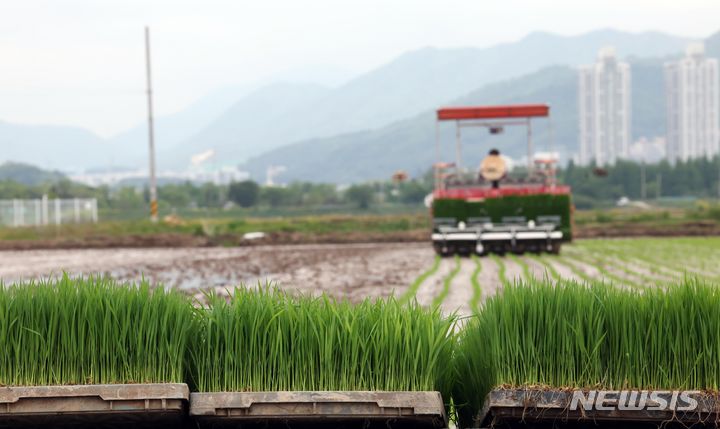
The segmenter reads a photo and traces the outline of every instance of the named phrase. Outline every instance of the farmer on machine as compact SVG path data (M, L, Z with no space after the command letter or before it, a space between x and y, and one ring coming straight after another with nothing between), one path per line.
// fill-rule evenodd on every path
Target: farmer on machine
M507 173L507 168L505 162L501 156L499 150L495 149L491 149L486 157L482 161L480 165L479 171L481 178L491 182L493 190L499 188L499 182Z

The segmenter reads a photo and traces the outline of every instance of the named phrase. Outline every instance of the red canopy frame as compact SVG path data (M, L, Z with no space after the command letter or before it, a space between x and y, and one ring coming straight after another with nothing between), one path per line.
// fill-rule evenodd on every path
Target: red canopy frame
M443 121L456 121L456 168L461 169L461 128L467 126L498 127L513 125L525 125L527 129L528 167L529 173L534 168L532 160L533 152L532 127L531 118L549 118L550 106L546 104L518 104L516 105L478 106L444 107L437 110L436 133L436 162L440 162L440 133L439 124ZM461 121L474 121L464 123Z
M482 106L452 107L448 107L440 108L437 112L437 121L456 120L495 119L525 118L540 117L548 117L550 108L547 104L523 104L520 105Z

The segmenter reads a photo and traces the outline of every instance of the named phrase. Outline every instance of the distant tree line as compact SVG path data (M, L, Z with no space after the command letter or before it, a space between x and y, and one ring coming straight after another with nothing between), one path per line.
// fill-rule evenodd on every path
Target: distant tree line
M635 162L619 161L615 165L599 169L595 166L576 166L572 162L564 169L559 172L559 181L572 187L575 204L580 208L588 208L624 197L639 200L642 196L642 165ZM665 161L655 164L644 165L645 175L645 197L650 200L659 197L682 197L717 198L720 178L720 159L716 158L712 160L703 158L679 163L673 166Z
M243 208L269 208L282 210L286 208L341 207L364 209L381 204L396 204L419 205L431 190L432 182L425 179L419 179L396 184L388 182L378 182L352 185L344 187L331 184L322 184L303 182L292 183L286 186L263 186L251 180L230 183L229 185L216 185L212 183L199 184L188 182L173 184L166 184L158 187L158 199L162 210L207 209L221 209L235 206ZM73 182L67 179L62 179L55 182L36 185L26 185L8 180L0 180L0 199L35 199L46 195L50 198L97 198L99 208L120 211L142 210L149 204L149 192L147 188L127 186L114 188L106 186L92 187Z
M376 205L399 204L420 206L433 187L433 174L429 172L422 177L398 183L387 181L341 186L304 182L297 182L284 186L263 186L250 180L223 185L190 183L166 184L159 187L158 196L162 210L207 209L219 209L235 206L245 208L269 208L281 211L285 208L350 207L363 210ZM621 197L641 199L642 166L636 162L621 161L602 170L592 166L578 166L571 163L557 173L559 181L572 187L575 204L579 208L589 208L611 204ZM53 182L33 185L26 185L7 180L0 180L0 199L39 198L46 194L50 198L97 198L99 208L119 211L142 210L148 206L149 194L147 188L130 187L86 186L64 178ZM658 197L717 197L720 171L720 159L697 159L672 166L666 162L645 165L646 198L651 199Z

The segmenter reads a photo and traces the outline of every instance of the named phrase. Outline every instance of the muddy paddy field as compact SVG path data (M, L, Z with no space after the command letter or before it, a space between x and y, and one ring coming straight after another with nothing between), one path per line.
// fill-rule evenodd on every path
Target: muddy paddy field
M436 257L428 243L312 244L259 246L226 248L218 247L9 250L0 252L0 279L5 283L58 276L65 272L72 276L89 275L106 275L121 281L136 282L142 279L199 296L207 289L221 293L239 284L254 285L272 282L282 288L315 294L324 293L356 302L367 297L385 297L390 295L414 297L424 305L438 304L446 312L457 311L464 315L505 285L529 277L582 281L601 280L625 287L648 287L674 281L688 275L713 280L719 278L720 238L649 239L620 239L580 240L563 248L562 256L536 255L516 255L464 258L445 258L436 263ZM679 265L682 255L695 255ZM415 282L425 272L423 282Z

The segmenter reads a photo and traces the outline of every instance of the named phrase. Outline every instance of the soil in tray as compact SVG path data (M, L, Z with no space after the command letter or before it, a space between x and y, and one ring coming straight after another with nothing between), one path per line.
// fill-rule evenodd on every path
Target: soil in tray
M582 422L571 419L559 419L540 422L531 422L520 418L511 420L501 420L489 423L486 427L491 427L495 429L657 429L660 427L664 429L711 428L717 428L718 424L713 421L702 423L699 422L694 424L675 422L662 423L657 421L653 422L647 422L625 421L618 420L614 421L597 421L587 420Z
M78 415L54 415L23 417L0 417L0 429L45 429L49 428L62 429L188 429L197 427L183 416L158 414L142 415L95 414L82 416Z
M426 429L443 428L442 422L434 422L426 420L401 420L389 419L367 420L337 420L333 419L311 418L313 419L267 420L262 420L251 422L226 421L224 422L216 419L206 420L199 419L199 429L256 429Z

